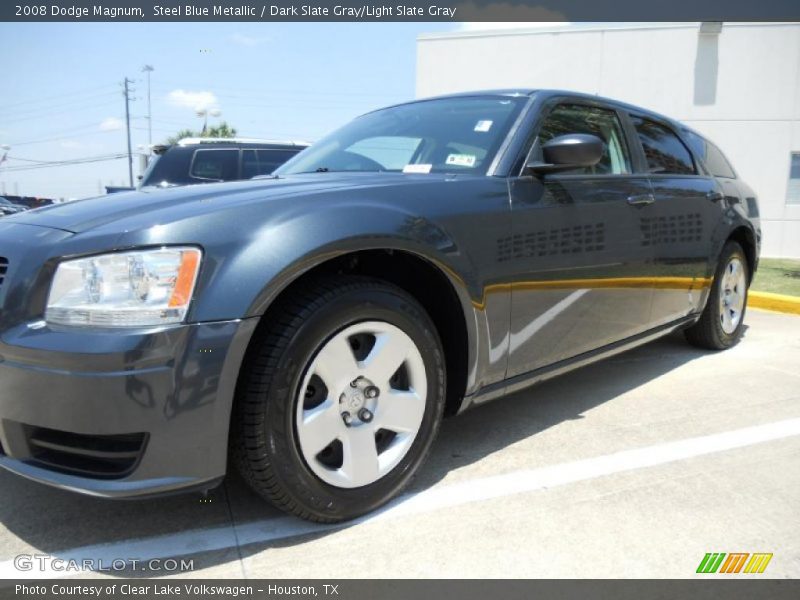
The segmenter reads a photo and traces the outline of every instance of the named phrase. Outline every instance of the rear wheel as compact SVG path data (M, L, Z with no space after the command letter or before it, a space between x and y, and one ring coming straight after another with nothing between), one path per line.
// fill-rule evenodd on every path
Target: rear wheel
M728 242L724 247L707 303L700 320L685 331L687 341L699 347L717 350L729 348L740 340L743 330L743 322L746 309L749 278L747 259L740 245L735 242Z
M422 307L403 290L377 280L349 276L316 281L283 300L269 316L271 325L261 332L246 360L239 387L234 422L232 453L241 473L254 490L285 511L310 520L333 522L353 518L379 507L400 492L424 461L441 420L444 404L444 360L436 329Z

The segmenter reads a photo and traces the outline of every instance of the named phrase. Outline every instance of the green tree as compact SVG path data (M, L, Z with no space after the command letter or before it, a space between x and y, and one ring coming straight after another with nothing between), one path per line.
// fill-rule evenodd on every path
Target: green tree
M204 137L221 138L230 138L235 137L237 133L236 129L228 125L227 122L224 121L219 124L220 125L209 127Z
M172 145L187 137L199 137L222 138L231 138L236 136L237 132L235 128L230 126L227 122L224 121L217 125L208 127L205 133L199 132L186 128L180 130L174 135L167 138L165 142L166 145Z

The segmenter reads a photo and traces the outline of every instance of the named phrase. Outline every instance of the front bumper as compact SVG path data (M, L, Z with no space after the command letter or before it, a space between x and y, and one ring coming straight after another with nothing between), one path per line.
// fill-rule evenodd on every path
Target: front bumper
M0 466L23 476L58 487L103 497L138 497L169 493L188 488L210 488L225 475L230 416L238 370L258 319L240 320L186 325L150 330L100 332L52 328L41 323L20 325L0 335Z

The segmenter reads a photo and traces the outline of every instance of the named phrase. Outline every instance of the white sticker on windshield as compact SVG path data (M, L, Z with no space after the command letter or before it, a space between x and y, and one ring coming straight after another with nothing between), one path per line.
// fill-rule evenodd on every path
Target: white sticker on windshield
M488 132L491 128L493 124L493 120L481 120L476 123L474 130L476 132Z
M446 164L451 165L467 167L474 167L476 160L476 156L468 154L449 154L446 159Z
M407 173L426 174L431 172L432 166L431 164L407 164L403 169L403 173Z

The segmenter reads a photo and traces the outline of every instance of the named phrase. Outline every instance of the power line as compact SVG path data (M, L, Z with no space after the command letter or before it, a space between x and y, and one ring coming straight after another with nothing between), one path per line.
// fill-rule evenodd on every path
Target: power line
M6 167L2 169L3 173L33 170L56 167L102 162L121 159L126 157L126 154L110 154L90 157L86 157L61 161L38 161L31 159L24 159L13 157L8 157L9 160L18 160L31 162L35 164Z
M75 113L79 111L79 109L93 109L108 106L112 104L116 104L115 100L108 101L93 105L83 105L79 107L67 108L62 110L52 111L47 111L39 115L29 116L19 118L15 117L11 119L14 123L36 119L40 119L45 116L57 115L67 113Z
M235 93L239 93L269 95L304 95L313 96L317 98L328 96L359 97L394 98L408 96L408 90L394 92L378 93L366 91L334 92L326 90L308 90L271 88L267 89L240 88L220 87L214 84L210 84L207 82L202 84L193 84L190 86L184 85L183 88L188 87L197 87L210 88L214 90L218 90L217 95L221 95L227 91L231 91ZM154 89L167 90L172 91L176 89L182 89L180 85L167 86L163 84L154 84Z
M25 101L19 101L8 104L0 105L0 111L5 111L13 107L23 105L28 106L32 104L44 102L49 102L60 105L64 97L85 95L90 92L94 92L98 90L113 88L112 84L105 84L71 92L59 92L55 93L49 92L48 95Z
M27 118L33 116L52 114L54 108L72 110L87 105L87 102L94 100L116 96L117 92L107 93L96 95L82 99L76 99L64 102L60 102L56 103L51 106L43 106L33 107L8 111L6 110L0 110L5 118L10 118L15 120L20 117Z
M92 123L86 125L78 126L68 129L50 132L57 137L36 138L32 140L28 140L20 142L8 142L9 146L17 147L21 146L30 145L79 137L85 137L88 135L102 134L117 131L116 129L112 130L100 130L98 123ZM77 133L89 129L93 130L83 134Z

